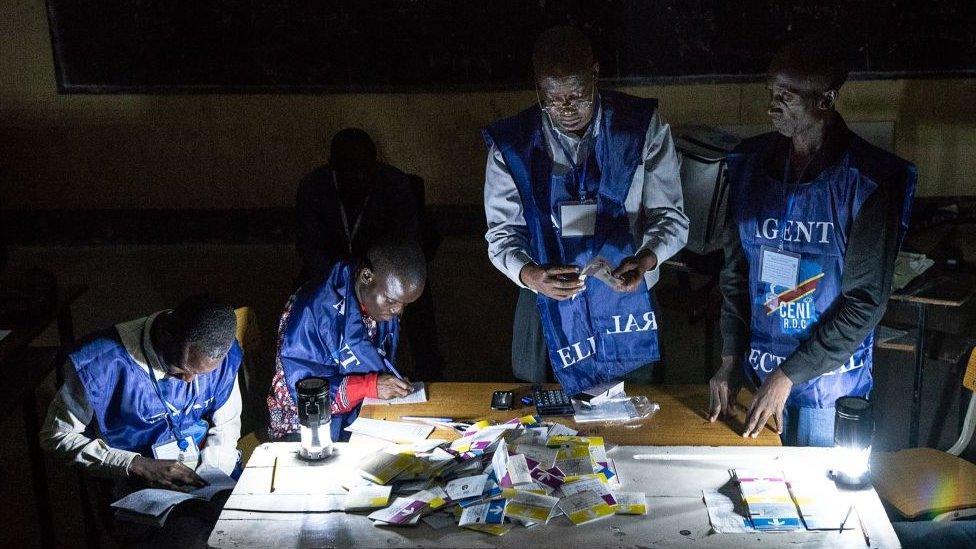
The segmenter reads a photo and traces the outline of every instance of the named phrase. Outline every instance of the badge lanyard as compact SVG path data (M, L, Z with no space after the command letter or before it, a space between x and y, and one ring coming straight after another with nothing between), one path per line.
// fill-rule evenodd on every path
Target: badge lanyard
M579 167L558 135L554 135L554 138L570 166L578 189L578 197L580 202L585 201L586 197L585 179L590 155L592 154L592 150L585 156L581 172ZM582 139L579 144L582 145ZM577 153L579 152L577 147Z
M793 150L792 143L790 143L784 165L784 170L781 191L782 202L784 203L784 210L780 225L779 251L783 252L784 248L786 229L788 219L792 212L795 203L796 195L791 192L787 198L787 188L789 185L789 176ZM797 185L802 177L812 161L813 157L812 155L798 175Z
M191 406L196 402L197 396L197 381L195 378L191 384L191 396L187 404L182 411L180 417L180 422L176 421L173 416L173 408L164 398L155 375L150 365L148 374L158 397L163 405L168 426L181 451L186 451L188 444L186 441L181 428L181 424ZM142 353L145 355L145 348Z
M362 205L354 225L350 228L347 211L342 200L339 196L339 190L336 173L333 170L332 177L340 212L341 219L344 231L347 239L348 251L351 255L353 250L353 240L359 229L367 206L371 197L367 196Z

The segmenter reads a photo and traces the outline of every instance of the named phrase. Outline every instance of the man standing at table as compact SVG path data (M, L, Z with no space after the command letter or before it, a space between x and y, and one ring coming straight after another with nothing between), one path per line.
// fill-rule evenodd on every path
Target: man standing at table
M917 173L913 164L872 146L849 130L834 106L847 74L843 60L828 47L810 41L790 45L773 60L769 70L770 116L777 131L746 140L728 158L730 189L730 218L725 248L726 264L720 280L725 300L722 311L723 365L711 380L711 421L731 412L739 386L746 381L758 388L749 408L744 436L756 437L773 417L785 444L805 446L833 445L834 403L841 396L868 396L872 387L873 330L882 317L890 293L896 252L904 235Z
M537 38L532 57L539 104L490 126L483 132L489 148L485 189L488 251L492 263L520 287L513 338L513 370L517 377L536 382L545 381L548 361L567 393L572 394L599 383L631 375L631 379L649 382L651 365L659 359L658 320L650 290L658 278L658 266L682 248L687 241L688 219L683 212L678 160L668 126L660 117L655 99L644 99L598 88L599 63L594 59L588 39L574 27L553 27ZM607 261L611 271L598 280L580 278L581 268L599 257ZM540 333L544 335L549 361L546 357ZM635 376L635 369L648 366Z
M411 384L398 373L394 365L399 334L399 318L407 305L415 301L423 291L426 277L426 263L419 245L411 241L384 241L371 247L363 261L340 260L323 281L309 281L289 299L279 325L277 366L268 400L271 438L280 439L299 432L296 389L297 382L306 377L326 377L329 381L332 418L331 429L333 441L347 440L349 435L342 430L356 419L361 402L368 397L386 399L405 396L412 391Z

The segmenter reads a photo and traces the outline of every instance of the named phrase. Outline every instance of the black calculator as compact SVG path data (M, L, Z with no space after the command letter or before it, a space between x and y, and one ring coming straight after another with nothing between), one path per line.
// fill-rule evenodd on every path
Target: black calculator
M570 399L562 389L546 389L538 385L532 387L534 401L538 415L543 416L571 416L575 414L575 410Z

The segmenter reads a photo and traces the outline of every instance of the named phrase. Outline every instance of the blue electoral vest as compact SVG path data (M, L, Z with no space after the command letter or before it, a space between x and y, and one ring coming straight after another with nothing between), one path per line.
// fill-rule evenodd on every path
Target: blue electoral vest
M495 122L482 132L489 147L493 144L500 150L520 194L533 257L540 264L567 264L582 267L593 258L602 257L614 266L637 251L624 204L636 170L643 169L643 152L646 133L657 104L656 100L639 98L612 91L600 91L601 113L599 131L590 157L583 162L579 174L572 170L564 176L555 175L544 135L542 113L536 105L512 117ZM569 395L603 382L618 379L634 369L659 359L657 319L645 282L634 293L619 293L595 278L589 278L584 292L572 299L558 301L539 294L538 306L555 376ZM593 237L562 237L557 221L560 203L581 200L576 177L580 177L588 199L597 199L597 212Z
M917 174L913 165L864 141L853 133L849 133L849 144L841 159L809 182L787 185L767 173L766 166L780 137L774 132L744 141L728 158L731 219L737 228L749 265L749 285L751 304L751 346L742 364L748 378L760 383L797 349L800 343L811 335L822 315L831 308L840 295L846 249L851 227L865 201L881 185L903 186L905 195L899 244L906 230ZM849 360L830 372L793 387L787 405L828 409L841 396L867 396L872 388L873 331L854 351ZM781 287L760 281L763 247L778 249L799 255L799 273L795 288Z
M280 336L279 355L287 384L293 400L297 404L296 383L303 378L313 376L329 378L330 396L334 400L343 377L347 375L389 371L387 364L394 360L399 336L399 321L395 320L377 323L377 345L370 341L354 288L356 267L351 261L338 261L324 280L311 281L300 288L293 298L288 319ZM341 431L358 417L358 407L349 413L333 415L331 423L332 441L338 441L348 437Z
M157 393L150 375L128 352L116 329L112 328L93 335L69 355L91 405L100 435L110 447L136 452L147 457L153 457L152 449L155 444L167 442L175 438L166 418L166 407ZM221 365L211 372L197 376L190 384L171 376L156 380L161 394L169 405L174 419L184 436L192 436L199 447L204 442L212 414L226 403L233 390L242 357L242 352L236 340Z

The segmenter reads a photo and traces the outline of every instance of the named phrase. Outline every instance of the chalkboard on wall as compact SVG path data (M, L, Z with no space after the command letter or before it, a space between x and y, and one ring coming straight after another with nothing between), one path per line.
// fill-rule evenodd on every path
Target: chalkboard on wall
M567 23L578 25L592 38L604 79L620 82L642 82L754 80L760 78L773 51L788 40L827 27L850 54L853 69L863 76L882 77L976 74L976 2L968 0L937 2L862 0L777 1L743 0L64 0L47 0L58 85L64 93L273 92L442 91L525 87L531 79L530 51L533 38L546 27Z

